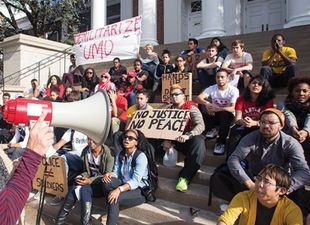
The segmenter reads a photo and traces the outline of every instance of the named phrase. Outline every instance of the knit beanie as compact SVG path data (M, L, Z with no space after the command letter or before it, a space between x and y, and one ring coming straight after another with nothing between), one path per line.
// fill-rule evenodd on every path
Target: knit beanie
M277 115L280 121L280 123L283 127L285 124L285 117L283 113L279 110L275 108L269 108L265 109L260 115L260 119L262 116L262 115L267 114L265 113L269 112L273 113Z

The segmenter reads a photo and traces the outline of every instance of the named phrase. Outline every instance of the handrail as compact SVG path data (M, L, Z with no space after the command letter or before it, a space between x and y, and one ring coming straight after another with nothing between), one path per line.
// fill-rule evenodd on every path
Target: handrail
M10 81L14 80L12 84L17 84L20 80L29 76L35 73L36 72L40 72L41 69L45 68L53 63L58 60L66 54L71 54L72 52L72 47L70 47L65 49L60 52L58 52L45 58L22 69L6 76L2 78L2 80L0 84L0 88L4 88L5 84L5 83L8 79Z

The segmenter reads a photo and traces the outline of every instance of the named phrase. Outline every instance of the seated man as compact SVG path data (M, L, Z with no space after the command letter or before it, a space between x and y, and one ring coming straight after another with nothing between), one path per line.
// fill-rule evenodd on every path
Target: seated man
M189 55L205 52L204 48L198 47L198 40L194 38L189 38L188 41L188 49L186 50L181 51L180 55L184 56Z
M118 83L122 75L123 74L127 74L127 68L125 66L121 65L120 58L117 57L113 59L113 67L110 68L108 73L111 75L111 81L115 83L118 88L119 83Z
M255 186L254 182L252 180L266 164L272 163L282 167L289 171L292 181L290 186L286 192L291 195L289 197L297 203L301 199L298 195L302 194L305 183L309 181L310 177L310 171L304 156L302 147L297 140L281 131L285 123L285 119L284 115L280 110L272 108L268 108L261 113L259 124L260 124L259 130L252 132L243 138L238 145L235 150L228 159L227 163L230 171L233 176L239 183L236 182L236 190L241 190L248 189L253 190ZM234 187L226 187L230 189Z
M239 95L239 90L228 83L228 74L226 70L220 69L216 74L216 80L217 84L211 86L205 89L197 98L198 103L202 104L201 110L204 117L205 124L208 128L206 137L210 138L214 138L217 132L214 126L219 124L219 136L216 142L213 153L216 155L220 155L224 154L225 150L226 139L228 135L230 126L234 118L235 103ZM209 100L211 97L211 101Z
M152 106L148 104L149 94L149 92L145 89L140 89L142 90L138 90L136 94L136 104L131 106L128 110L127 113L128 122L131 120L137 110L150 110L154 108Z
M296 75L296 63L297 57L295 49L289 47L285 47L285 40L283 34L275 34L271 40L271 47L263 53L262 62L262 67L260 73L263 76L268 79L272 87L286 87L289 79Z
M197 72L199 81L202 88L203 89L204 89L212 85L216 84L216 80L215 77L216 73L220 68L224 60L222 57L218 56L218 49L216 45L212 44L207 47L207 57L199 62L196 67L197 67Z
M227 56L224 61L221 67L229 72L231 82L234 83L234 86L242 87L246 87L248 85L253 67L253 59L250 53L244 52L244 42L241 40L234 40L231 45L232 49L232 53ZM240 76L239 80L243 81L243 83L238 81L238 84L236 79L236 75Z
M198 171L204 160L206 155L206 151L204 139L203 135L201 135L205 128L204 122L201 114L198 108L194 102L189 101L185 101L185 96L182 89L179 85L176 84L171 86L170 90L172 106L169 108L174 109L189 110L190 114L188 125L185 129L184 134L176 138L176 140L173 144L170 142L171 146L164 146L169 150L173 145L176 150L185 154L184 166L179 173L179 177L178 182L176 186L176 190L179 191L184 192L188 189L188 185Z
M140 84L142 84L143 88L148 89L152 88L151 87L151 78L148 71L142 69L142 63L140 59L135 59L134 62L134 71L137 75L136 79L137 79Z
M299 207L293 202L285 196L290 186L291 181L287 172L280 167L272 164L268 164L259 173L255 180L255 185L252 190L241 192L235 196L225 211L219 218L217 225L235 224L235 223L239 217L239 225L262 225L271 224L302 225L303 221L302 213Z

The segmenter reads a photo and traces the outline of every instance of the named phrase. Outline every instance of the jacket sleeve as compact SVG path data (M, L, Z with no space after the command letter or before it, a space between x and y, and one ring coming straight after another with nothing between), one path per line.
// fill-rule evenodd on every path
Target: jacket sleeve
M29 149L26 149L20 162L14 174L7 184L5 188L0 192L0 206L1 224L11 225L15 224L19 217L21 212L24 207L28 197L29 193L32 188L32 181L35 175L42 157L40 155Z
M200 134L205 130L205 126L202 114L201 113L197 107L192 106L192 107L189 108L190 113L191 127L191 131L194 137L195 136Z

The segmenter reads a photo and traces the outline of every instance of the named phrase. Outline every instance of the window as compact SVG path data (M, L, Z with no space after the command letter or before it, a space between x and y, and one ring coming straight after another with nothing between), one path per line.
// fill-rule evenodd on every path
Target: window
M195 1L191 2L191 11L192 13L196 12L200 12L201 10L201 1Z

